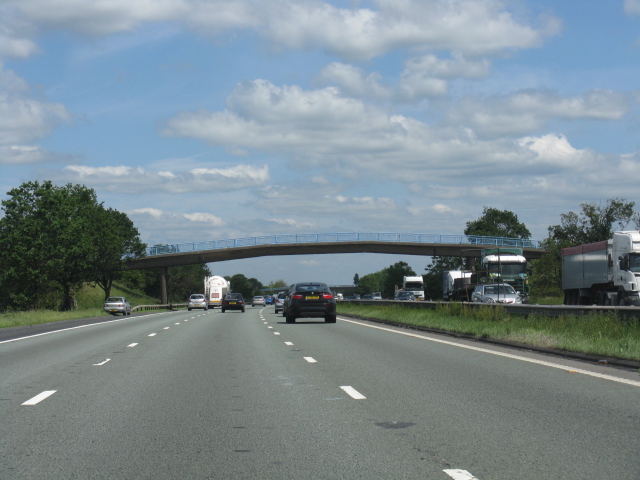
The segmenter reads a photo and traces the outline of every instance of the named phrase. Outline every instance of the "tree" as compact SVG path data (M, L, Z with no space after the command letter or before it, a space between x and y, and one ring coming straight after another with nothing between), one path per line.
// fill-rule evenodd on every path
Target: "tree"
M404 276L415 276L416 274L406 262L400 261L386 268L385 271L384 286L382 290L383 297L389 298L393 298L395 295L397 287L402 285Z
M231 282L232 291L235 293L241 293L246 300L250 300L254 295L261 295L264 287L263 284L254 278L248 278L242 274L235 274L232 277L224 277Z
M637 218L633 210L636 202L627 202L623 199L608 199L604 205L591 203L581 203L582 214L571 212L561 215L561 224L549 227L549 237L556 242L570 246L596 242L612 238L613 231L624 229L632 219Z
M464 231L465 235L516 238L529 239L531 234L525 225L519 221L515 213L506 210L502 211L491 207L484 207L483 214L477 220L468 222Z
M359 275L357 272L354 276L353 280L353 284L357 286L358 286L360 279Z
M385 279L387 274L386 270L382 270L377 272L365 275L359 278L358 287L356 291L360 294L363 295L373 292L382 292L384 288Z
M125 264L128 259L144 255L146 245L139 239L139 232L127 215L111 208L101 210L101 217L98 222L100 233L97 237L96 257L93 261L95 272L95 281L104 291L106 300L111 294L111 290L114 280L121 278L125 269Z
M194 264L190 265L177 266L168 268L167 275L167 296L170 303L184 303L192 293L203 293L205 277L211 276L210 270L206 264ZM143 276L145 285L144 290L147 295L157 298L161 298L161 268L141 270Z
M92 261L96 258L97 238L99 231L98 222L102 205L98 203L94 191L84 186L68 184L63 187L54 186L49 180L41 184L37 182L28 182L8 192L9 199L1 201L5 216L0 220L0 263L4 268L3 287L9 289L5 297L11 307L21 309L47 307L42 301L56 288L62 298L61 306L64 310L71 308L73 288L90 279L95 270Z

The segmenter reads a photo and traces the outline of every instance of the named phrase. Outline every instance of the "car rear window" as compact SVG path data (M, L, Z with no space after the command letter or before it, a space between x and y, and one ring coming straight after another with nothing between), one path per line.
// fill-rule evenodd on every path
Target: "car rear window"
M328 292L329 290L328 286L325 284L302 284L296 286L296 291L302 292L309 291L317 291Z

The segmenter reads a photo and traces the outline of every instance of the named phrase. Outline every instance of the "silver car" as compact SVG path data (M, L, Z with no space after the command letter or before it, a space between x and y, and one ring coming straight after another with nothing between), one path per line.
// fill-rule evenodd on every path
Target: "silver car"
M284 304L284 300L286 297L286 293L282 292L281 292L274 296L273 301L275 308L275 312L276 314L283 311Z
M485 284L476 286L472 294L471 299L472 302L487 303L522 304L522 297L513 287L507 284Z
M113 315L116 315L120 313L124 315L131 315L131 305L127 302L125 297L110 297L105 301L103 309L107 312Z
M208 303L206 298L204 294L193 294L189 297L188 304L188 312L195 308L201 308L206 311L208 308Z

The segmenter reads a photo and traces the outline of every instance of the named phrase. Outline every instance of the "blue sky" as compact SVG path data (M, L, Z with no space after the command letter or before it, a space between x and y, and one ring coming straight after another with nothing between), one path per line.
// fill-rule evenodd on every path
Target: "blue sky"
M477 219L485 206L514 211L537 240L546 238L547 226L560 223L560 214L579 210L582 202L602 203L613 197L638 202L640 147L640 0L459 0L297 1L275 0L4 0L0 5L0 195L28 180L51 180L58 184L81 183L95 189L101 202L128 214L148 244L177 243L264 235L325 232L385 232L461 234L467 222ZM265 283L280 279L290 282L313 279L340 285L403 260L422 274L429 258L363 254L252 259L211 265L215 274L243 273Z

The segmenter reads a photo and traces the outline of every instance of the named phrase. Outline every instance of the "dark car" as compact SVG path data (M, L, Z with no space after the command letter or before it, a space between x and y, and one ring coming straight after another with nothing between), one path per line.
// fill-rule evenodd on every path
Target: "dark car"
M292 286L285 299L283 309L283 314L286 318L286 323L294 323L296 318L305 317L323 317L327 323L336 323L336 299L326 283L314 282L307 282L305 283L298 283Z
M398 291L395 297L395 300L406 301L416 301L416 297L415 296L412 292L406 291Z
M223 314L227 310L240 310L245 313L245 301L241 293L230 293L225 295L222 301L221 306L221 310Z

